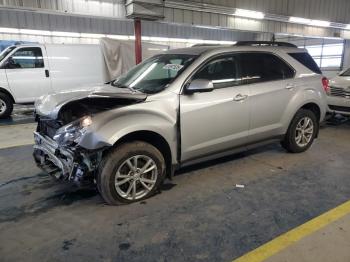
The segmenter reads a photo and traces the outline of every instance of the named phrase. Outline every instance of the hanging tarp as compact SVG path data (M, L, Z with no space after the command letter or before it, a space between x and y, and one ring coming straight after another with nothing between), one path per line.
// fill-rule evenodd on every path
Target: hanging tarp
M107 38L103 38L99 41L101 46L103 55L105 60L108 73L111 80L115 79L124 73L130 70L135 64L135 48L134 41L128 40L118 40ZM154 44L142 42L142 56L143 60L160 53L165 51L170 48L165 45Z

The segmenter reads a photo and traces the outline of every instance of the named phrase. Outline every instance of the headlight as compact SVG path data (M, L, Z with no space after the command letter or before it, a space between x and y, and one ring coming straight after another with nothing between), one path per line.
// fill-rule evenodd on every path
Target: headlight
M92 124L92 120L90 116L86 116L84 117L79 119L73 122L58 129L54 137L53 137L56 142L61 145L68 145L73 143L73 142L78 144L81 140L82 136L86 133L87 129L87 127L91 125Z

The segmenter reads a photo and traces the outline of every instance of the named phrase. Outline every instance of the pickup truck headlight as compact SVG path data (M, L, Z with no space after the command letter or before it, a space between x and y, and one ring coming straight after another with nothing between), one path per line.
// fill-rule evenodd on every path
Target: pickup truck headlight
M64 126L58 129L54 137L53 137L56 142L60 145L69 145L73 143L73 142L78 144L81 141L82 137L86 132L88 127L92 124L92 120L90 116L86 116L84 117L79 119L70 123L70 124Z

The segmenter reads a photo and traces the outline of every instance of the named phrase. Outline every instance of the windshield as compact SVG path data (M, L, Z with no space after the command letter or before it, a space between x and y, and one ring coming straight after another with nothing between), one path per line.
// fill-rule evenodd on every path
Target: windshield
M350 76L350 68L348 69L339 76Z
M168 87L168 85L188 67L198 56L194 55L176 54L161 54L153 57L143 62L135 67L112 83L113 86L124 88L128 88L150 94L158 93Z
M3 50L0 54L0 63L15 47L16 46L12 46L8 47L9 48Z

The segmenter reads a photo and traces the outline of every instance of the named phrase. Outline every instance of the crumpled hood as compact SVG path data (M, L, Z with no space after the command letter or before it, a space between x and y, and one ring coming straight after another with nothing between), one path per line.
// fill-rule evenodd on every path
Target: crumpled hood
M87 104L89 108L96 106L100 104L99 110L101 111L111 109L114 107L118 107L121 103L124 104L126 100L128 104L144 101L147 97L147 95L139 92L133 92L126 88L119 88L112 86L109 84L104 84L106 85L97 86L90 88L68 91L53 94L40 97L35 103L35 108L36 114L56 120L61 110L71 105L74 107L74 103Z

